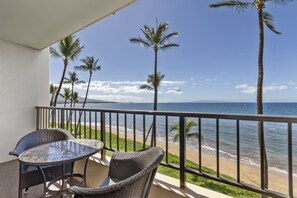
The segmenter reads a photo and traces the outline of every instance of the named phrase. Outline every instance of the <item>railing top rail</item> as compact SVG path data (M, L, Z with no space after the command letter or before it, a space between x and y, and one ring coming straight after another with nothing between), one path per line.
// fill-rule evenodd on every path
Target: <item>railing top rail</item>
M78 108L56 107L41 106L37 106L34 108L41 109L39 108L48 109L71 110L81 111L104 112L131 114L141 114L141 115L145 114L149 115L166 116L170 116L177 117L181 116L188 117L193 117L215 119L237 120L248 121L255 121L276 122L293 123L297 123L297 116L272 115L238 114L232 114L214 113L192 112L169 111L160 111L140 110L136 110L116 109L112 109Z

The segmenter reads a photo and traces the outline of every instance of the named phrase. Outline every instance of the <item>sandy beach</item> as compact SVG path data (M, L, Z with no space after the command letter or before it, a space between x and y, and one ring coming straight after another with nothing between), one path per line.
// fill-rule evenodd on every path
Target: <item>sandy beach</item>
M260 186L260 167L253 165L249 164L245 161L241 161L240 168L240 172L241 172L240 176L241 182L255 186ZM287 194L288 192L288 174L272 170L269 170L269 189L273 190ZM236 161L222 157L220 157L220 173L226 175L230 176L237 179L237 170ZM216 170L216 157L210 154L206 154L202 152L202 166L204 166ZM186 147L186 159L194 162L198 164L199 155L198 151L190 147ZM168 148L168 152L172 153L179 156L179 144L169 141ZM163 148L165 152L165 146L165 141L158 139L157 142L157 146ZM137 133L136 138L137 142L142 142L142 135L138 134ZM127 137L128 139L133 140L133 134L128 132ZM297 178L294 176L294 189L297 189ZM124 132L120 131L120 137L124 139ZM112 133L116 134L116 130L113 129Z

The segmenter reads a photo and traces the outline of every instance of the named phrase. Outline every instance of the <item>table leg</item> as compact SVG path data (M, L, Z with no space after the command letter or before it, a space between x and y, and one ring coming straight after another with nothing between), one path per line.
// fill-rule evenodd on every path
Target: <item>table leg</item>
M86 179L86 171L89 158L88 156L86 159L86 160L84 168L84 174L83 181L85 186L87 186Z
M61 167L62 165L62 179L61 177L62 181L62 185L61 190L63 190L64 189L65 181L64 182L65 178L65 163L62 163ZM63 194L61 194L60 197L62 198L63 196Z
M20 163L19 168L19 185L18 194L18 198L22 198L22 188L21 184L22 178L22 165L23 167L22 163Z
M70 186L73 186L73 175L74 163L76 162L72 162L71 164L71 168L70 172L71 170L70 182Z
M47 190L46 185L46 177L44 172L40 166L37 166L37 167L41 173L44 180L44 198L46 198L46 194Z

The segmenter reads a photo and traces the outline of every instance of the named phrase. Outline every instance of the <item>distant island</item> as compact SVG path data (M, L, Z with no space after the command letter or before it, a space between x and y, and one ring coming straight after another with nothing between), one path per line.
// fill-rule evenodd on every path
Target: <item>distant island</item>
M118 103L116 102L110 101L106 101L94 99L90 99L88 98L86 102L87 103ZM57 102L57 104L64 104L64 99L60 96L59 95ZM83 97L78 97L79 102L76 103L79 104L83 103L85 98ZM70 102L70 100L68 100L67 103L68 105Z

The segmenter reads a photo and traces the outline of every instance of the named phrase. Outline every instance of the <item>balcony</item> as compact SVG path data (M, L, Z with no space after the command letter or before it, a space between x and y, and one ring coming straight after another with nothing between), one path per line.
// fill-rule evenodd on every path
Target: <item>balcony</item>
M36 129L60 127L67 129L77 138L85 138L98 139L105 143L104 150L99 154L93 157L88 169L88 185L97 186L107 174L108 159L114 151L134 151L151 146L158 146L164 149L165 155L152 189L150 197L158 197L153 193L172 193L176 196L210 197L227 196L211 191L217 190L233 196L241 196L242 191L248 195L258 197L265 195L273 197L296 197L297 184L294 180L293 173L296 164L293 153L296 148L293 144L293 139L294 128L297 123L297 117L223 114L190 113L182 112L164 112L125 110L93 109L41 107L36 107ZM275 180L275 173L269 169L269 188L264 188L264 159L263 154L264 142L263 133L260 142L261 146L259 153L260 165L256 173L248 172L246 164L241 160L245 150L240 141L245 136L240 132L245 122L257 126L258 123L262 123L265 129L268 124L278 123L283 125L286 132L287 150L286 161L288 173L283 175L288 183L281 183ZM202 146L202 141L203 124L207 121L211 121L214 128L215 136L213 161L208 162L204 159L208 156ZM234 131L235 144L234 149L235 159L226 159L221 149L224 138L221 134L223 124ZM198 120L198 141L196 146L197 158L188 154L194 151L186 137L186 125L187 119ZM14 161L2 164L1 175L5 178L14 178L10 173L16 173L11 169L16 166ZM179 142L172 143L172 136L168 130L172 122L179 124ZM212 189L208 190L192 184L194 180L199 180L203 187ZM231 161L234 166L231 171L232 175L225 170L231 167L227 161ZM252 177L257 179L252 183L246 181L246 177ZM75 169L82 170L81 163L77 163ZM252 141L259 142L256 138ZM232 192L231 187L236 190ZM11 171L6 171L8 167ZM218 188L221 184L223 187Z

